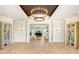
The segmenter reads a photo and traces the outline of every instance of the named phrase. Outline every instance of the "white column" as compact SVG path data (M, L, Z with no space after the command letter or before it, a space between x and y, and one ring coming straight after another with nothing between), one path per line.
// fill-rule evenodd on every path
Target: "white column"
M49 43L52 43L52 31L51 20L49 20Z
M13 38L14 40L14 33L13 24L12 22L12 27L11 31L12 31L11 43L13 44L14 42Z
M26 40L28 44L30 41L30 25L31 24L27 23L27 40Z

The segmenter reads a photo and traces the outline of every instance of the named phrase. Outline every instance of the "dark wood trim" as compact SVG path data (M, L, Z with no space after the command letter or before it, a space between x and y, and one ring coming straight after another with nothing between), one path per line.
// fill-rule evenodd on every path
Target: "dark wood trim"
M30 10L28 10L24 6L26 6L26 5L19 5L26 15L28 16L30 16ZM59 5L55 5L56 7L55 6L53 10L52 11L50 7L48 9L50 9L48 12L48 15L51 16L55 11ZM32 6L34 7L34 6L40 6L43 7L43 5L27 5L27 6L31 6L32 9ZM48 7L48 6L54 6L54 5L44 5L44 6L47 6ZM29 7L30 8L30 7ZM52 7L53 8L53 7ZM50 10L51 10L51 11ZM49 12L50 11L50 12Z
M26 15L29 16L22 6L23 5L19 5Z
M55 11L58 7L60 5L57 5L55 9L54 10L53 12L52 10L52 14L51 12L50 17Z

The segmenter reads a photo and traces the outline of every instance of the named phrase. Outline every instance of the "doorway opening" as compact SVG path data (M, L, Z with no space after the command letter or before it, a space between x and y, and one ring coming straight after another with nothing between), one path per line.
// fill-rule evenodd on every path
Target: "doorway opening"
M30 24L30 40L33 41L41 41L42 42L47 41L48 43L49 37L49 28L48 24Z

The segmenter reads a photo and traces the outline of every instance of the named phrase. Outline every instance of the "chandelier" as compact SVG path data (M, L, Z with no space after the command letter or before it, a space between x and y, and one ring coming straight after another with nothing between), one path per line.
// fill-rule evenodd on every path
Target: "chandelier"
M30 12L32 17L33 15L34 19L34 20L38 21L40 20L35 20L39 18L39 19L46 20L44 19L48 14L48 10L45 8L39 7L35 7L37 8L33 8ZM40 16L39 17L39 15L40 15Z

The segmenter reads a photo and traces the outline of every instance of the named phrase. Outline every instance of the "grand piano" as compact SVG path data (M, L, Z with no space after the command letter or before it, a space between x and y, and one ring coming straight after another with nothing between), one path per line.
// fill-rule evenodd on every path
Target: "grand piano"
M38 31L35 33L36 37L42 37L42 32L40 31Z

